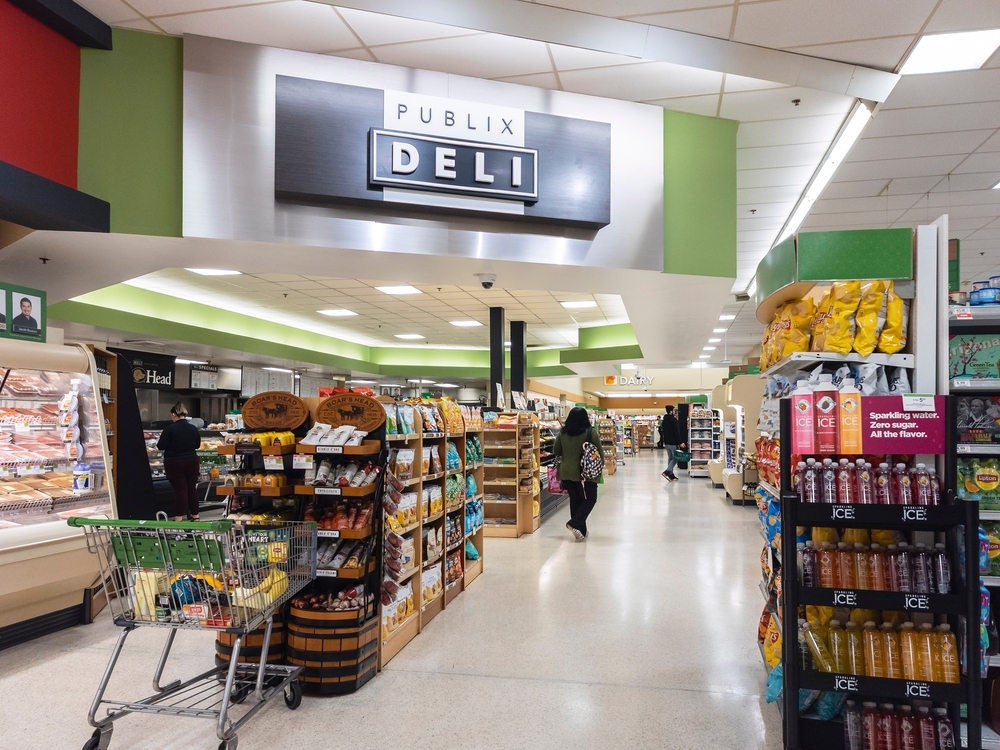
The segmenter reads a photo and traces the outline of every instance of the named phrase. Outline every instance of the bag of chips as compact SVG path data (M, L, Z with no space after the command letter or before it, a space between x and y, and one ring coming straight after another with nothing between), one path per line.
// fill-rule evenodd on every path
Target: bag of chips
M810 350L814 352L820 352L825 351L824 347L826 338L826 321L830 317L832 300L831 290L828 290L816 305L816 311L812 321L811 332L811 343Z
M825 331L822 351L846 354L851 352L855 331L855 318L860 300L861 281L844 281L834 283L831 289L829 313L824 322Z
M765 660L768 667L773 668L777 666L781 661L781 650L782 637L775 623L774 618L770 618L766 630L763 645Z
M893 281L888 281L887 285L886 298L886 320L878 340L878 351L888 354L898 353L906 346L908 322L909 304L895 292Z
M802 300L785 304L777 314L773 332L770 338L771 348L771 364L781 361L792 353L809 351L812 321L815 315L815 303L808 297Z
M869 356L874 350L886 320L886 305L885 282L878 280L862 283L860 300L856 316L856 329L853 344L854 351L863 356Z

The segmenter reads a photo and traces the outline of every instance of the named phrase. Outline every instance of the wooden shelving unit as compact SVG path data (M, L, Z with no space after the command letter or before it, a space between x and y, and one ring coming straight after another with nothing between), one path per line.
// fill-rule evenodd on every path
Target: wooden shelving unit
M498 428L495 423L485 428L484 456L487 462L484 466L484 501L485 517L484 532L486 536L515 538L534 531L540 527L540 431L537 415L529 412L503 412L508 418L512 415L517 419L510 427Z
M599 435L604 462L605 473L609 476L615 475L617 468L617 454L615 441L616 433L615 421L611 419L601 419L597 421L597 428Z

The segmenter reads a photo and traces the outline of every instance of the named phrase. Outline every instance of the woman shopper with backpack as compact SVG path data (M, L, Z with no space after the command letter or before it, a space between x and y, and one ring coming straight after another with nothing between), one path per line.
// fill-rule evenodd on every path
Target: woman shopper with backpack
M603 457L598 433L593 428L586 410L581 407L575 407L570 412L554 444L553 454L560 459L557 471L558 478L569 494L570 502L570 519L566 525L577 541L583 541L589 534L586 522L597 501L597 485L603 475Z
M668 467L660 474L669 481L677 481L678 477L673 473L676 465L675 451L679 448L686 449L687 443L682 441L679 424L674 412L674 405L667 405L660 426L660 439L668 453Z

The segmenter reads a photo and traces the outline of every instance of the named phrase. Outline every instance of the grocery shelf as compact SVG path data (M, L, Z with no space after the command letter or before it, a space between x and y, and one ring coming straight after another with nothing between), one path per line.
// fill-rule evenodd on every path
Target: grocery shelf
M948 306L949 327L975 326L984 323L1000 323L1000 306L994 305L984 305L980 306Z
M829 362L860 363L875 364L892 367L903 367L912 368L914 364L914 354L888 354L874 353L866 357L854 353L842 354L823 352L795 352L760 373L761 378L780 374L787 375L814 363Z
M338 496L359 498L369 496L375 493L378 485L377 481L361 487L328 487L308 485L294 485L294 493L302 495L331 496Z
M323 538L365 539L372 534L372 527L368 526L360 529L317 529L316 533L318 537Z
M1000 444L978 444L960 443L956 445L956 451L958 455L1000 455Z
M780 498L780 492L778 488L766 481L762 479L758 479L758 486L762 487L766 491L771 495L776 498Z
M949 381L949 388L951 392L1000 392L1000 379L996 378L956 378Z
M981 576L981 579L984 585L988 587L1000 587L1000 576Z
M799 604L834 607L855 607L865 609L918 612L949 613L964 614L967 610L967 602L962 596L955 594L924 594L852 589L830 589L814 587L800 587L798 594Z
M980 510L979 515L980 520L1000 520L1000 510Z
M1000 750L1000 734L998 734L987 724L983 723L981 729L982 748L985 750ZM959 747L967 747L967 724L963 722L960 730L962 743Z

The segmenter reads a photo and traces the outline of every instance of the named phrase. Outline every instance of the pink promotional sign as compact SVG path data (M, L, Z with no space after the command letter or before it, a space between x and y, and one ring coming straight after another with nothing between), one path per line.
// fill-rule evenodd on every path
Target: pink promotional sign
M945 449L945 397L939 395L934 397L874 396L861 398L862 426L862 452L874 454L942 454Z

